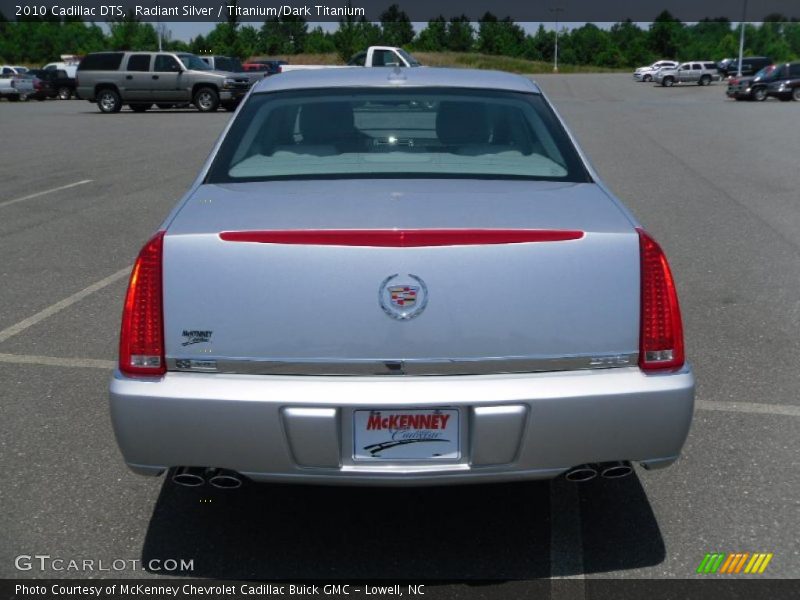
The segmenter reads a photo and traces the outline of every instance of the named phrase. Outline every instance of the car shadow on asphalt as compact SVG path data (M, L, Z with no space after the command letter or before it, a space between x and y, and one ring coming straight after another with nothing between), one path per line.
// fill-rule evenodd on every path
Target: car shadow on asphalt
M212 487L188 488L177 486L167 478L155 506L142 551L142 561L146 568L152 559L194 560L192 572L167 574L226 579L281 580L379 579L457 581L526 580L551 576L551 518L550 482L545 482L417 488L365 488L275 485L246 483L239 490L219 490ZM664 561L664 543L642 486L635 475L622 480L579 484L583 555L565 558L569 565L582 565L585 573L648 567Z

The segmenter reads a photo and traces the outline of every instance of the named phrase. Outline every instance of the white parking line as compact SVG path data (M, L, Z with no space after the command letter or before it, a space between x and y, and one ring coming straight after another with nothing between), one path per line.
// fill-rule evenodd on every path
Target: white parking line
M86 184L91 182L94 180L88 179L76 182L51 189L39 192L18 198L0 202L0 208L42 196L48 194Z
M131 266L128 266L64 299L21 321L1 331L0 332L0 343L51 316L72 305L93 293L115 282L124 277L128 276L131 270Z
M696 409L703 410L757 414L767 414L800 417L800 406L761 403L739 402L730 402L710 401L707 400L703 401L696 401Z
M93 368L108 370L112 369L116 366L116 362L110 360L92 359L70 358L55 357L28 355L17 355L0 353L0 363L25 364L66 367Z

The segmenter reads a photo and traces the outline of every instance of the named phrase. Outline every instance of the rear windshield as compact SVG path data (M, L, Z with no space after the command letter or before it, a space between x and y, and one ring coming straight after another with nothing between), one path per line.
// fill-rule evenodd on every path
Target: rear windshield
M94 70L117 70L121 63L124 54L121 52L113 52L111 53L97 53L87 55L81 62L78 69L83 71Z
M209 65L196 55L190 54L176 54L186 68L192 70L196 70L209 71L213 69Z
M327 89L254 94L242 108L221 146L206 178L209 183L287 179L434 177L527 179L584 182L590 180L573 145L545 100L538 94L497 91L423 88L411 89Z

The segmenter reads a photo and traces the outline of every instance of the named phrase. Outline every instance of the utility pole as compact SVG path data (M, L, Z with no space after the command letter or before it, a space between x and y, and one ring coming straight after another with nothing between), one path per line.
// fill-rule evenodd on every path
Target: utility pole
M160 14L157 13L157 28L156 26L158 41L158 51L162 53L162 37L160 19ZM156 8L160 8L159 7L156 0Z
M558 49L559 27L559 13L564 12L564 8L558 7L554 8L549 8L550 12L555 13L555 37L554 60L554 65L553 72L558 74Z
M737 77L742 77L742 63L744 46L745 28L746 20L747 4L748 0L744 0L743 8L742 21L740 25L740 34L739 49L738 62Z

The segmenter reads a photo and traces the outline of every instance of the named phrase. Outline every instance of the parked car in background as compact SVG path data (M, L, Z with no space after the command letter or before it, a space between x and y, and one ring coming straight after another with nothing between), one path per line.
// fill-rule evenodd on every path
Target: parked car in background
M61 70L66 72L68 77L72 78L76 77L79 60L74 62L57 62L49 63L43 66L42 69L47 70Z
M679 62L668 60L663 60L655 62L651 65L639 68L634 72L633 76L635 80L645 82L651 82L656 72L662 68L673 68L678 66Z
M1 68L0 77L0 98L5 98L10 101L15 101L26 100L28 96L34 92L35 88L35 78L26 76L24 74L16 72L15 67L5 66Z
M717 68L720 73L721 77L726 77L728 68L731 63L735 62L738 58L725 58L718 62L717 63Z
M6 76L7 75L20 75L25 73L29 70L25 67L9 65L2 65L0 68L0 75Z
M125 104L138 113L151 109L154 103L160 108L170 108L178 104L193 103L200 112L214 112L219 106L232 111L249 90L251 84L247 78L214 70L196 55L179 52L100 52L87 55L78 68L77 91L80 98L96 103L102 112L111 113L119 112Z
M277 59L252 59L242 65L245 72L254 72L263 73L268 76L280 73L283 65L290 64L286 61Z
M281 72L287 72L297 70L328 68L365 67L402 67L406 68L422 66L416 59L403 49L399 47L377 46L371 46L367 50L359 52L352 56L346 65L281 65Z
M667 467L679 457L692 421L695 382L685 355L677 291L664 252L599 178L539 87L526 76L469 69L410 69L396 79L382 69L347 69L290 72L256 84L181 202L143 248L133 268L123 312L118 366L110 380L110 408L114 432L126 463L135 473L156 476L172 468L173 482L237 488L245 477L255 481L398 486L550 479L564 474L572 481L630 476L633 460L648 469Z
M33 95L37 98L58 98L66 101L75 95L76 83L74 78L69 76L67 71L59 69L34 69L28 72L34 75L43 82L43 87Z
M240 78L245 78L249 81L251 85L266 76L267 73L255 71L246 71L238 58L218 55L204 55L199 57L210 66L215 71L230 73Z
M752 76L763 68L773 64L772 59L767 57L744 57L742 60L742 76ZM738 59L732 59L734 60L725 67L724 77L738 76Z
M768 96L775 97L783 101L794 100L800 102L800 62L794 62L780 66L782 71L769 83L767 91Z
M653 80L656 83L666 87L670 87L676 84L695 84L703 86L711 84L714 81L719 81L720 77L716 63L708 61L689 61L681 64L674 68L662 68L654 75Z

